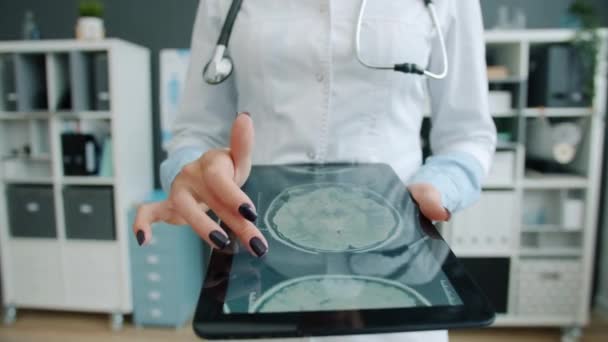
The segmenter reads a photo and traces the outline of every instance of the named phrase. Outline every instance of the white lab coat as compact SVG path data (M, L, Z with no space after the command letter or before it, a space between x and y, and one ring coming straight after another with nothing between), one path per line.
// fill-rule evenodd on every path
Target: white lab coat
M196 147L204 151L211 148L227 146L230 127L237 112L248 111L252 116L256 132L253 162L257 164L300 162L348 161L389 163L405 183L422 163L419 133L423 116L429 102L432 118L431 145L435 155L463 151L475 157L487 172L495 146L495 128L488 111L483 28L478 0L435 0L437 11L446 40L451 71L446 79L439 81L388 71L369 70L358 63L355 56L355 27L360 1L346 0L266 0L244 1L227 50L234 63L234 73L223 85L209 86L202 79L203 67L211 57L225 14L230 4L230 0L201 0L193 32L190 68L181 108L174 124L174 137L169 147L170 153L181 148ZM363 23L361 37L361 56L370 63L387 64L410 62L438 71L443 67L436 33L422 0L369 0ZM377 341L447 341L447 332L379 335ZM322 341L371 341L371 336L326 338Z

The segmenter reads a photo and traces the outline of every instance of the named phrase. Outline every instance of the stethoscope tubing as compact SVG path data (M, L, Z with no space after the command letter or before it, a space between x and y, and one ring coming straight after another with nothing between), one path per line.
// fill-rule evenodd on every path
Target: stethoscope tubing
M362 0L357 20L355 34L355 54L359 63L365 67L377 70L392 70L406 73L423 75L433 79L443 79L448 75L449 67L447 51L443 34L432 0L423 0L429 12L433 26L436 31L440 43L443 66L442 72L436 73L420 67L414 63L405 63L393 65L375 65L367 62L361 56L361 31L362 23L367 3L367 0ZM215 47L213 55L204 68L203 73L203 77L206 82L211 85L217 85L223 82L231 75L233 67L232 62L225 54L235 22L242 5L243 0L233 0L227 14ZM219 68L220 65L226 68ZM220 69L224 71L218 71Z

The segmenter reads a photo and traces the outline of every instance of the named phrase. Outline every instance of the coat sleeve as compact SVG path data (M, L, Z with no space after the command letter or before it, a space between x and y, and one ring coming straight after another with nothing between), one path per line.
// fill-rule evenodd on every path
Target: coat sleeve
M442 80L429 80L429 91L431 102L431 123L430 142L433 155L411 179L409 183L430 183L438 189L442 196L443 206L451 212L456 212L472 204L479 196L481 189L481 182L489 170L496 146L496 129L489 112L488 99L488 85L485 58L485 46L481 10L478 0L457 0L449 2L448 16L442 29L445 37L449 66L448 76ZM440 43L435 39L429 66L433 70L439 70L443 67Z
M231 126L236 114L236 92L232 76L219 85L209 85L203 80L202 75L204 67L211 57L221 29L223 15L219 14L214 0L201 0L197 12L192 36L191 49L191 58L179 111L172 127L172 138L168 147L168 158L161 164L161 182L164 190L169 191L173 180L185 165L195 160L208 150L214 148L227 146Z

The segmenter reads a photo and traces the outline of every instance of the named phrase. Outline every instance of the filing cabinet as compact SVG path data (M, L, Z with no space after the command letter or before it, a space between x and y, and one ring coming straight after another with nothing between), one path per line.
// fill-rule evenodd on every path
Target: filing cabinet
M205 256L209 251L199 236L194 233L190 227L186 226L177 227L162 223L153 225L153 238L144 246L138 245L134 234L130 234L130 245L131 267L133 287L133 320L136 325L149 326L180 327L192 318L201 288L204 275ZM130 215L130 222L134 221L135 209ZM157 194L156 201L163 198L161 194Z
M40 185L12 185L7 187L7 195L8 203L10 232L13 237L42 238L53 238L57 236L56 229L54 201L52 186Z
M111 240L115 240L116 236L114 222L114 218L113 187L93 187L73 186L64 188L64 204L66 228L66 238L72 239Z

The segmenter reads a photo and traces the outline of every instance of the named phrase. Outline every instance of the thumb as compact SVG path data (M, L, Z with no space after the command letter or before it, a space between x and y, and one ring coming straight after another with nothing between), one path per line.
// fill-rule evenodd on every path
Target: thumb
M441 195L435 187L430 184L411 184L408 188L412 196L417 203L420 210L425 217L432 221L446 221L450 219L450 212L442 206Z
M251 167L251 157L254 141L254 129L252 120L249 113L240 113L235 120L232 127L230 142L230 152L235 168L235 180L240 184L244 183L249 174Z

